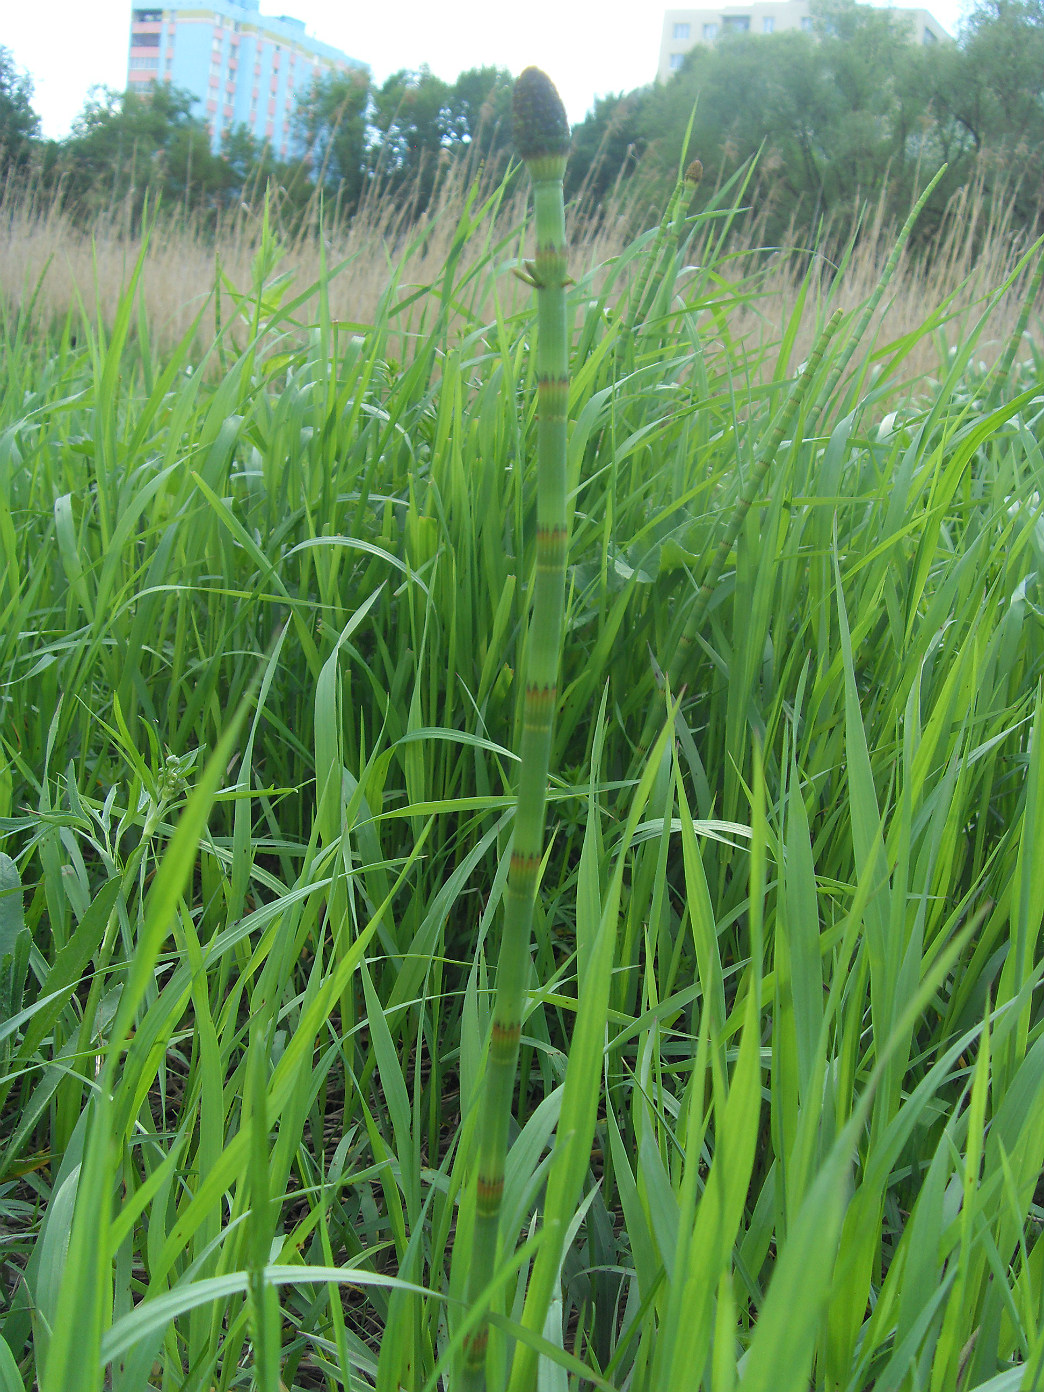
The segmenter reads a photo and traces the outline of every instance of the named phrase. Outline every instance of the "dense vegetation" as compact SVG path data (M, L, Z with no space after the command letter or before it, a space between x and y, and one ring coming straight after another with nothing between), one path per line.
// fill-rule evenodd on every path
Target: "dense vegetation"
M955 190L974 185L987 215L1009 205L1015 225L1036 232L1044 202L1044 0L975 0L954 44L914 45L894 13L845 0L813 0L815 33L729 34L713 47L697 46L671 81L601 98L575 132L566 192L603 201L622 179L637 198L639 228L651 203L661 203L670 190L694 107L691 149L705 165L705 204L739 171L757 161L752 193L764 242L818 240L824 223L843 238L865 202L888 188L887 214L902 220L927 172L949 165L920 223L919 237L929 240ZM361 70L318 84L300 105L296 123L303 157L282 163L240 127L215 155L189 95L160 86L146 96L102 92L89 101L69 137L59 143L39 141L28 82L0 51L0 180L11 168L82 215L120 204L139 216L146 199L195 212L206 222L267 188L277 191L283 216L308 217L318 187L330 207L350 216L375 193L421 212L428 206L447 167L462 156L501 173L510 153L510 74L494 68L473 69L448 82L427 70L399 72L377 85Z
M674 169L691 118L691 148L703 161L710 190L758 157L755 201L767 241L815 235L823 221L849 226L865 200L887 187L890 213L905 216L915 187L944 162L949 166L922 219L921 237L930 240L946 202L961 184L980 184L987 204L1013 202L1018 224L1037 229L1044 206L1044 8L1038 0L981 0L970 9L956 44L914 45L896 13L842 0L819 0L813 7L815 33L728 34L713 47L698 45L673 81L601 101L575 135L589 159L605 143L612 154L595 174L596 188L610 188L621 165L662 179ZM584 177L583 161L574 166L573 181Z
M286 282L277 236L265 227L249 287L223 287L220 324L206 353L155 348L134 275L115 309L48 328L28 308L0 319L0 691L0 877L0 1386L6 1392L457 1387L462 1347L490 1304L489 1386L531 1387L519 1349L538 1354L540 1386L763 1392L1030 1392L1044 1373L1044 1015L1041 1008L1044 830L1044 553L1039 245L959 321L929 302L916 329L889 339L867 304L835 316L846 268L783 315L731 264L720 215L686 216L684 197L608 266L571 265L567 611L543 858L495 1281L478 1297L469 1288L479 1099L509 857L535 536L532 310L502 307L527 234L492 237L500 189L461 202L441 273L424 288L389 282L370 323L345 325L329 312L340 267L308 286ZM989 310L1014 284L1025 312L998 344ZM525 1296L550 1241L565 1253L542 1297ZM753 303L766 331L740 331ZM915 353L934 362L910 382Z

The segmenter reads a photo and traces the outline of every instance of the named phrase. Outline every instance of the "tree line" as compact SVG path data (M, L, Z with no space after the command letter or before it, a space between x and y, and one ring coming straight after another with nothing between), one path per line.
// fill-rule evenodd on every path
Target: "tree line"
M427 207L442 169L467 154L501 170L509 164L512 75L494 66L469 70L449 84L427 70L398 72L376 86L364 70L351 70L315 83L297 103L293 121L298 157L282 161L244 126L231 129L215 152L192 93L159 82L141 91L93 91L65 139L45 142L32 103L32 80L17 70L9 52L0 46L0 186L31 183L60 197L66 206L87 215L109 208L129 208L136 218L147 203L204 215L218 213L268 190L276 192L284 219L313 206L317 187L349 215L373 187L417 210Z
M916 188L944 162L949 166L923 221L928 232L956 188L975 180L988 203L1002 199L1017 226L1038 228L1044 207L1044 0L977 0L954 43L913 44L900 14L844 0L813 0L813 30L761 35L734 33L692 50L672 80L600 99L574 131L567 192L599 204L623 192L639 219L666 196L686 148L705 168L697 208L737 174L748 179L745 194L766 240L815 235L825 226L849 226L861 206L884 197L889 213L903 214ZM0 181L34 181L85 214L111 204L139 211L148 201L212 216L267 189L277 191L284 216L313 207L317 189L348 217L374 189L410 212L426 209L443 171L465 156L497 178L510 164L511 73L491 67L470 70L448 83L427 70L398 72L378 86L360 69L316 83L298 103L295 127L300 158L281 162L243 127L231 131L216 154L190 94L159 83L144 93L101 91L91 96L67 138L42 141L29 79L0 47Z
M737 171L753 167L746 197L767 239L814 234L826 223L843 229L866 203L884 199L886 214L902 219L919 190L944 162L948 169L922 219L922 234L930 235L954 191L972 182L981 189L980 210L1000 201L1017 227L1039 229L1044 211L1044 0L976 0L955 42L915 44L900 13L841 0L812 0L813 30L762 35L729 32L715 45L694 48L672 81L600 101L573 138L582 155L571 170L574 182L585 177L595 197L606 197L624 167L662 183L675 172L691 120L688 152L705 167L700 197L705 202Z

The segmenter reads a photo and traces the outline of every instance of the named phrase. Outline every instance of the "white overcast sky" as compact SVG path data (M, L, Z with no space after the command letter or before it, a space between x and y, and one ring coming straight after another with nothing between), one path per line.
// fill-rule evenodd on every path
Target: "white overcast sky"
M399 68L417 68L426 63L436 75L450 81L467 68L496 64L516 74L531 63L544 68L560 88L571 122L581 121L597 96L631 90L652 80L656 70L663 14L668 5L639 0L527 0L513 4L492 0L403 0L392 3L348 4L343 0L261 0L261 13L286 13L305 21L309 33L369 65L378 83ZM124 88L127 46L131 5L128 0L0 0L0 45L12 51L16 65L34 80L34 105L48 137L65 136L93 84ZM965 0L921 0L943 25L955 33Z

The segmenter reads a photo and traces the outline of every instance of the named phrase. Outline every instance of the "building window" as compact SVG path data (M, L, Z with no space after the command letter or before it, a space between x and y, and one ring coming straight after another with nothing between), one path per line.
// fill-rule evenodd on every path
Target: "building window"
M718 24L715 22L704 23L702 33L704 41L710 42L717 38L718 32Z
M775 20L773 16L764 16L762 23L762 32L766 34L770 34L774 32Z
M157 33L141 33L132 35L131 44L132 48L159 48L161 35Z
M159 66L159 58L141 57L131 57L129 65L131 70L157 70Z
M673 24L673 32L672 36L674 40L679 41L689 40L691 33L691 25L687 22L677 22Z
M682 68L684 61L684 55L680 53L674 53L670 55L669 63L671 71L678 71Z
M163 10L153 10L135 9L133 12L133 23L158 23L162 21L163 15Z
M746 15L728 15L723 17L722 24L725 32L748 32L750 28L750 16Z
M813 21L811 17L806 16L801 19L801 27L802 31L809 33L813 32Z
M938 36L932 31L926 27L923 33L922 42L925 46L930 46L938 43Z

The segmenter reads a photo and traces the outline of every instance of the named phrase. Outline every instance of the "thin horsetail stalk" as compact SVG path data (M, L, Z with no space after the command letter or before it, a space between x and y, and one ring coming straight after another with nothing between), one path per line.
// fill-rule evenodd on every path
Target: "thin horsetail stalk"
M636 286L627 325L628 331L633 332L639 323L643 322L649 313L659 287L654 276L663 262L665 250L669 248L673 253L680 238L685 208L702 179L703 167L699 160L693 160L680 172L670 199L664 211L652 249L646 261Z
M553 84L541 70L528 67L517 80L513 97L514 139L533 184L536 252L524 278L536 288L538 328L536 359L538 391L536 552L531 615L526 652L524 702L515 816L487 1064L479 1122L474 1239L468 1278L468 1304L474 1306L490 1283L495 1267L509 1123L516 1076L538 874L543 852L548 769L564 623L566 559L570 534L566 500L568 357L565 289L567 282L563 184L570 133L563 104ZM464 1387L484 1388L488 1325L483 1318L464 1346Z

